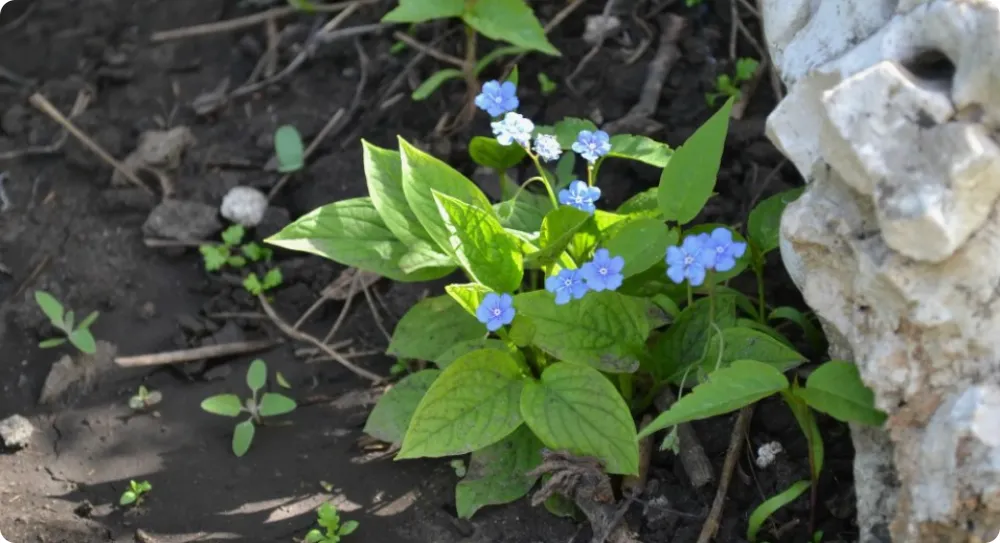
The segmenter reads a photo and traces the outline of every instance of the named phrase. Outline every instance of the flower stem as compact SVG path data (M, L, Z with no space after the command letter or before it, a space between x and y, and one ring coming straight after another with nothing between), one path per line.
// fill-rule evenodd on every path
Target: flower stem
M588 163L587 169L588 181L588 186L593 187L595 180L595 171L596 169L593 164Z
M758 297L758 321L763 324L767 323L765 295L764 268L761 256L751 242L752 263L755 273L757 281Z
M713 271L709 270L706 277L709 302L709 322L714 324L715 309Z
M693 306L693 290L689 280L687 283L687 295L688 306L689 308L692 304Z
M558 209L559 204L551 185L551 182L546 174L546 172L542 166L537 155L530 150L526 145L525 150L527 154L531 159L535 165L537 170L539 173L539 177L545 186L547 192L553 207L553 209Z

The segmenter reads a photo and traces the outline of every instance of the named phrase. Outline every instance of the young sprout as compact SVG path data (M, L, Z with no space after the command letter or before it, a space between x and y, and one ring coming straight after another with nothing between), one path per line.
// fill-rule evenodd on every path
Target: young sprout
M342 524L336 507L327 502L320 506L317 512L317 524L323 529L313 529L308 532L305 538L305 543L340 543L343 537L352 534L359 526L359 522L352 520L347 521Z
M737 60L734 75L731 79L728 74L721 74L717 77L716 84L716 88L717 92L706 94L706 100L710 106L714 106L716 100L721 97L726 96L738 97L741 92L740 86L752 79L760 63L754 58L744 57Z
M151 484L147 481L138 482L134 480L131 480L127 489L122 494L118 503L122 506L132 506L137 507L141 505L144 499L144 497L152 488Z
M150 391L144 386L140 385L136 394L129 399L129 407L136 411L143 411L158 404L162 399L162 394L157 391Z
M200 404L203 410L210 413L230 417L237 417L246 412L250 417L235 426L232 443L232 452L238 457L242 457L249 449L255 433L256 425L261 424L263 417L279 416L292 412L297 406L295 401L279 393L265 392L260 394L267 382L267 366L263 360L257 359L252 362L246 376L246 382L252 393L251 397L243 401L236 394L219 394L206 399Z
M75 321L75 315L73 311L66 311L62 304L49 293L40 290L35 292L35 300L44 313L49 319L52 325L63 333L66 337L45 339L38 346L43 349L60 346L68 340L71 344L83 353L92 354L96 353L96 344L93 336L89 329L99 316L98 312L94 311L74 327Z
M271 268L262 279L258 277L256 273L252 272L244 279L243 284L244 288L252 295L257 296L282 284L282 275L279 268Z
M549 96L557 90L558 86L556 83L543 72L539 72L537 76L540 87L540 90L543 96Z
M285 125L278 128L274 136L275 150L278 162L278 170L283 173L292 173L301 170L304 166L304 147L300 134L294 126L289 125Z
M232 225L221 234L222 244L206 244L199 246L199 250L203 257L205 271L217 271L228 265L234 268L241 268L246 265L248 256L236 254L245 234L245 228L240 225ZM247 253L245 245L242 252Z

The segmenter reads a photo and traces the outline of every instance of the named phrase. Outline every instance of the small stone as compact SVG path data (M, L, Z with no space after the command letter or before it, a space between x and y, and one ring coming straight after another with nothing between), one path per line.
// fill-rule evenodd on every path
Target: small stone
M256 227L263 219L268 206L267 196L259 190L251 187L237 186L229 190L223 199L220 210L223 217L234 223L240 224L248 228Z
M596 45L620 29L622 25L621 21L618 17L611 15L593 15L586 18L584 35L583 36L584 41L591 45Z
M143 226L144 233L150 237L191 241L207 240L223 228L217 216L217 209L204 203L181 200L169 199L160 203L150 214Z
M7 418L0 422L0 439L6 447L13 449L19 449L27 446L35 430L32 424L25 417L16 414Z

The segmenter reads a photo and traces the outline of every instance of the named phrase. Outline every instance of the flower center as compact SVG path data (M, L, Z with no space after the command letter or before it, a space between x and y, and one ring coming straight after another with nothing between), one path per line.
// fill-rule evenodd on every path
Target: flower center
M499 95L495 97L494 100L497 105L501 105L503 101L503 98Z
M694 262L694 258L692 256L688 255L689 256L685 256L684 260L684 264L686 265L690 265Z
M598 269L599 274L603 275L607 275L608 271L609 270L605 267L602 267Z
M502 312L502 310L498 307L497 307L493 309L492 312L495 317L497 317L501 316Z
M584 197L580 195L577 195L575 198L575 203L579 204L583 204L584 202Z
M725 249L723 246L720 246L716 248L716 250L717 254L721 254L724 253Z
M565 279L564 282L564 286L568 287L572 286L572 282L573 283L572 279Z

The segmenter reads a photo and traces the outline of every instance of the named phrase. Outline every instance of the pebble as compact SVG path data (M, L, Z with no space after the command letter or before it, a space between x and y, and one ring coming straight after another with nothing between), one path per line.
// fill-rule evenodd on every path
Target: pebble
M248 228L254 228L263 221L268 205L268 200L266 195L258 189L245 186L235 186L224 196L220 209L221 215L226 219L234 223L240 224Z
M143 232L150 237L189 241L208 240L223 228L218 218L217 210L212 206L198 202L169 199L162 202L151 212L143 226Z
M0 439L6 447L13 449L19 449L28 445L35 429L28 419L20 415L16 414L0 421Z

